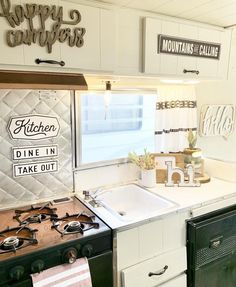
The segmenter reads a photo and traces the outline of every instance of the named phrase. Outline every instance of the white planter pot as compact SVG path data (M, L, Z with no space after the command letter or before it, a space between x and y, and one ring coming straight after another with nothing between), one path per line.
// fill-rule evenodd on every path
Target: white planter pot
M156 183L156 169L151 169L153 170L141 170L141 183L143 186L151 188L151 187L155 187Z

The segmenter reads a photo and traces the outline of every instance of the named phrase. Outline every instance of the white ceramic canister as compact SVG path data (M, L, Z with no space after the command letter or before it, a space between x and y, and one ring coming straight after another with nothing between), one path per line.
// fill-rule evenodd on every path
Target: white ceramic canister
M155 187L156 183L156 169L147 170L143 170L142 168L141 173L141 184L145 187L150 187L148 188Z

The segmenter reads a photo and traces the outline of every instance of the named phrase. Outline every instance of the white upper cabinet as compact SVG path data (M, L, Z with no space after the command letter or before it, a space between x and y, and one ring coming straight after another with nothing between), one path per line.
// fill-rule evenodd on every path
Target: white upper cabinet
M24 64L24 53L23 46L9 47L7 44L7 33L9 30L13 30L13 29L10 25L5 17L0 17L0 63L3 64L8 65L6 64L20 65ZM20 0L16 0L18 1L15 1L15 4L20 4ZM18 29L22 29L21 24L18 28Z
M79 11L81 15L81 22L76 26L81 27L86 29L83 37L84 41L83 46L78 48L77 46L71 47L66 44L61 44L61 56L62 60L66 63L65 67L69 67L78 69L89 70L99 70L100 68L100 11L98 8L85 6L63 1L61 1L59 5L63 6L65 16L69 15L69 12L75 9Z
M183 56L182 57L178 59L177 69L177 73L178 75L182 75L184 69L189 70L197 70L197 57ZM192 35L198 35L198 30L196 26L193 26L184 24L180 24L178 25L179 29L179 35L186 39L190 39L194 36ZM169 57L171 56L173 55L169 55Z
M175 75L177 71L178 59L178 57L174 55L171 57L168 55L163 54L161 58L160 56L160 67L162 67L160 71L162 73L171 75ZM174 37L179 31L179 27L173 22L166 21L162 27L162 34L172 36Z
M120 9L118 14L117 27L116 53L115 66L115 72L120 75L124 74L125 75L136 75L141 74L142 58L142 40L141 42L142 36L142 17L135 11L128 10L124 9Z
M227 69L229 58L231 32L220 28L210 28L207 26L189 22L187 23L179 20L167 21L161 19L145 18L144 23L144 71L146 74L188 77L195 78L204 78L221 79L227 77ZM179 41L186 42L191 41L191 52L184 51L185 55L181 54L177 51L180 45L176 48L172 45L171 52L167 53L160 52L158 47L160 44L159 35L163 35L167 37L173 37L173 41L167 42L174 45ZM210 54L209 45L204 52L200 53L201 49L208 45L208 44L213 45L216 52L207 57ZM183 43L181 47L185 47ZM191 55L195 52L195 56ZM217 56L219 53L219 60Z
M209 77L207 76L214 77L219 77L218 74L221 67L220 66L222 62L226 60L227 59L222 59L222 55L220 55L220 60L203 58L198 58L197 61L197 69L199 72L201 77ZM225 32L220 32L216 30L212 30L203 28L198 28L198 41L209 42L217 43L221 44L221 50L226 43L221 43L221 34Z
M34 4L44 8L41 15L34 15L31 22L25 17L22 18L19 25L12 28L5 17L0 17L0 46L1 50L0 57L0 63L15 68L19 65L24 65L35 69L46 70L54 66L58 70L71 69L81 71L113 71L114 67L115 49L115 23L116 19L112 10L105 9L98 7L87 6L61 0L44 0L40 1L30 0L11 0L10 12L14 12L15 5L22 5L23 10L26 10L26 4L32 4L31 9L35 8ZM7 43L6 36L8 30L13 30L11 40L20 42L14 47L9 47ZM27 39L28 43L22 43L20 39ZM38 59L43 60L39 65L36 61ZM61 66L62 61L66 64Z
M116 19L115 14L108 10L101 9L100 11L100 15L101 23L100 21L101 29L101 70L109 71L113 71L114 69L115 62L116 46L116 37L115 39L116 33Z
M11 6L9 12L15 14L15 6L20 4L25 14L14 27L10 24L6 17L0 17L0 62L1 68L41 70L49 71L55 69L62 71L97 73L102 72L133 76L153 75L158 76L175 76L195 78L222 79L227 77L231 32L220 28L189 21L185 21L175 18L160 16L153 18L145 17L151 14L130 9L119 9L104 5L101 7L96 4L84 5L64 0L10 0ZM176 54L158 53L158 35L204 43L205 42L220 45L220 58L216 59ZM40 5L42 15L32 15L32 23L27 15L27 11L33 12L33 7L40 8L34 5ZM7 34L10 30L10 40L14 47L10 47L7 42ZM39 59L45 62L37 64L35 59ZM0 6L0 12L2 7L6 1L1 1ZM26 4L33 5L28 10ZM64 62L64 66L59 65Z
M48 60L61 61L60 45L61 44L57 41L49 48L46 42L43 46L39 45L39 41L40 35L38 34L36 41L36 43L32 43L29 45L23 44L18 47L22 47L24 51L24 65L31 66L36 66L39 64L36 64L36 59L44 60ZM40 19L37 15L33 19L33 29L34 29L38 30L42 28ZM45 29L46 31L50 31L52 30L51 25L52 27L54 20L53 22L50 18L45 21ZM37 1L31 0L21 0L21 4L24 8L26 4L32 4L37 3ZM29 24L27 20L25 19L22 25L21 29L25 31L29 31ZM58 7L58 1L56 0L50 0L50 6L55 5ZM49 4L47 0L41 0L39 5L47 5ZM46 67L50 65L50 64L41 63L39 66L42 67ZM48 49L51 49L51 50L50 54ZM57 67L58 65L53 64ZM12 4L14 2L11 0Z

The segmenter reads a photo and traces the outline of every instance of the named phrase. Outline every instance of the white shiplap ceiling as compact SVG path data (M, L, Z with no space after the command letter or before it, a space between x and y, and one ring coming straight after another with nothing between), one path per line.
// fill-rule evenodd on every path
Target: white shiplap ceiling
M224 27L230 26L236 24L236 0L96 0L96 2L100 2L113 4L120 7L126 7L148 11L177 17L192 20Z

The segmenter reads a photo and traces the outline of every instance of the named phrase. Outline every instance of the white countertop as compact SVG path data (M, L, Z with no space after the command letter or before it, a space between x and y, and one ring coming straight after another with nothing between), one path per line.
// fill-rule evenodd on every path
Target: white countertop
M162 184L158 184L155 188L149 189L151 191L175 202L179 205L179 209L191 208L195 208L201 206L206 205L228 198L236 196L236 183L234 183L214 178L211 178L211 182L202 184L200 187L166 187Z
M132 222L119 220L112 215L109 211L102 207L97 207L93 208L84 201L82 200L87 206L111 227L115 230L122 230L132 228L135 226L145 223L146 221L150 221L155 220L159 217L168 216L166 215L184 211L189 211L190 216L195 216L228 206L236 203L236 183L214 178L211 178L211 182L202 184L200 187L167 187L163 184L157 184L156 187L149 189L149 191L176 203L176 206L170 209L160 213L158 213L151 217L137 220Z

